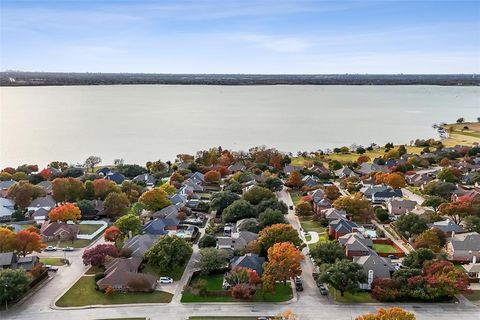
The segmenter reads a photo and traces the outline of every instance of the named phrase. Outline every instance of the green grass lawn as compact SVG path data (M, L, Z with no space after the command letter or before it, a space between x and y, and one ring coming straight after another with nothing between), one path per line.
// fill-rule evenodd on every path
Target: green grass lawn
M45 265L60 266L64 265L63 258L40 258L40 263L42 263Z
M91 240L83 239L77 239L73 241L74 242L68 240L62 241L59 243L58 247L61 248L69 247L78 248L82 248L86 247L92 243L95 239Z
M292 201L295 206L300 202L302 196L301 192L291 191L290 192L290 196L291 194Z
M399 252L393 245L387 244L380 244L374 243L373 246L374 251L378 252L376 253L381 253L394 254L398 252Z
M285 285L278 283L276 285L276 289L275 294L265 293L261 290L257 290L255 295L253 301L258 302L279 302L286 301L290 300L293 296L292 291L290 284ZM200 296L185 292L182 295L181 302L187 303L196 302L233 302L238 301L229 296ZM215 291L222 290L223 277L222 273L217 275L199 276L192 280L192 282L197 281L201 279L207 281L207 291Z
M95 275L97 273L103 272L106 270L102 267L92 266L84 273L87 275Z
M153 275L157 277L163 276L167 276L172 278L177 281L178 280L180 280L184 272L186 265L186 264L182 266L170 269L167 269L153 265L149 264L148 263L142 271L144 273L152 274Z
M322 226L319 222L313 220L305 219L301 219L300 222L302 227L306 232L310 231L314 231L320 234L326 232L326 228Z
M463 294L468 300L473 301L480 301L480 290L473 290L469 293L465 293Z
M94 233L95 232L103 226L102 224L79 224L79 234L84 234L89 235Z
M329 290L330 294L334 297L337 302L346 303L369 303L378 302L367 292L361 291L354 294L346 292L345 292L343 297L341 296L339 291L335 289L330 287Z
M169 303L172 299L173 295L169 293L160 291L156 291L149 293L115 293L110 296L106 296L103 292L95 290L95 282L94 277L88 276L83 276L55 303L59 307L74 307L90 305L130 304L137 303Z

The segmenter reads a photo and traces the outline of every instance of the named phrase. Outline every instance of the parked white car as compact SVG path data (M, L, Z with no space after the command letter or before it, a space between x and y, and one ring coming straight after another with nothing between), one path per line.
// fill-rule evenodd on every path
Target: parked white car
M48 246L43 250L46 251L57 251L57 247L52 246Z
M158 283L165 284L173 283L173 279L170 277L160 277L158 281Z

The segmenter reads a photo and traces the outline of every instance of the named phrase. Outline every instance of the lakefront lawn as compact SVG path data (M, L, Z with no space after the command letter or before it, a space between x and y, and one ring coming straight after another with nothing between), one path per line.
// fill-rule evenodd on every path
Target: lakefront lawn
M130 304L141 303L169 303L172 299L173 295L169 293L161 291L157 291L146 293L122 293L116 292L110 296L105 295L102 291L95 290L95 280L93 276L83 276L56 302L56 306L61 307L76 307L92 305Z

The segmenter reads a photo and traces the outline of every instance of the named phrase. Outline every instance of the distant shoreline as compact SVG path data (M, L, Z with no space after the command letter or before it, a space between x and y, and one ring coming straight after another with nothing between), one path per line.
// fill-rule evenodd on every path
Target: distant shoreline
M426 74L410 75L397 74L389 75L373 74L369 75L349 74L319 74L295 75L287 74L283 75L239 74L155 74L133 73L65 73L43 72L20 72L9 71L0 73L0 86L7 87L42 86L106 85L214 85L237 86L284 85L427 85L450 86L480 86L480 76L473 74L451 74L441 75L437 74L431 75Z

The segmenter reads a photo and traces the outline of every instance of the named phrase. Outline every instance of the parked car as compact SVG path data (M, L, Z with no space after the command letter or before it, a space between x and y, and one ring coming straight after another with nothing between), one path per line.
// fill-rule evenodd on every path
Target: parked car
M319 290L320 290L320 294L323 295L328 295L328 292L326 288L322 285L320 285Z
M72 247L67 247L63 248L63 251L68 251L66 252L74 251L74 248Z
M45 265L44 267L49 271L55 272L58 271L58 267L50 265Z
M296 276L294 279L295 284L302 284L302 278L300 276Z
M389 257L388 258L392 259L390 260L397 259L398 259L398 257L392 254L391 254L387 256Z
M57 247L52 246L48 246L43 250L46 251L57 251Z
M303 291L303 287L302 283L296 283L295 288L296 286L296 291Z
M166 284L173 283L173 279L170 277L160 277L158 281L158 282L162 284Z

